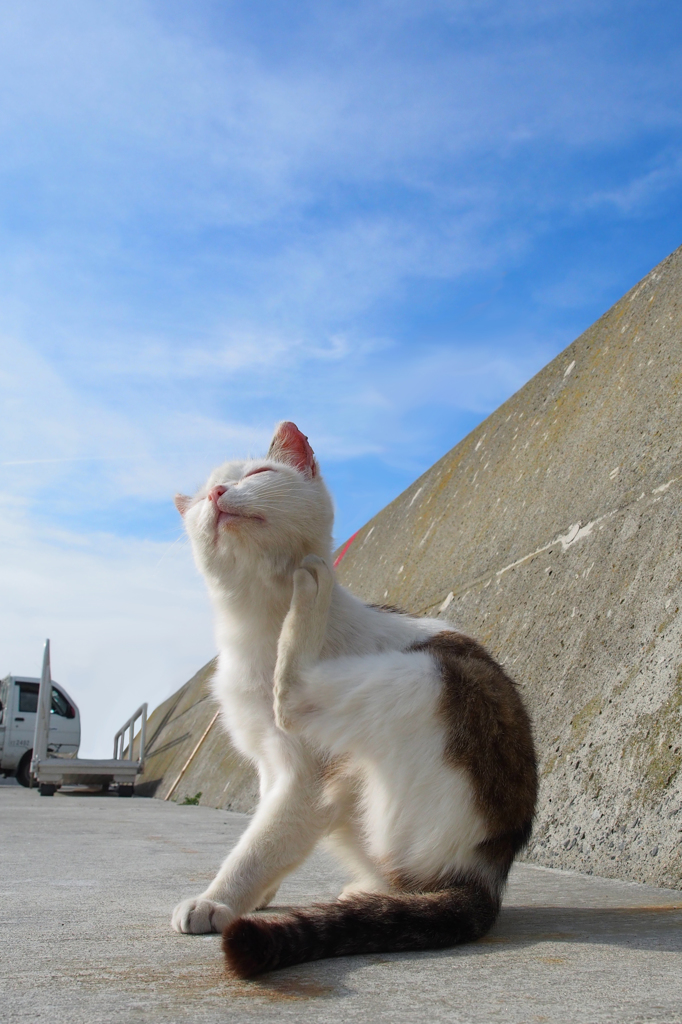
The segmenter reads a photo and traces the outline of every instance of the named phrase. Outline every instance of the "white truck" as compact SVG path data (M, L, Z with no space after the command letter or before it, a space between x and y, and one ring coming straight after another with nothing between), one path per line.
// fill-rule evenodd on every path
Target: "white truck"
M15 776L20 784L27 787L31 784L30 766L32 758L40 682L39 678L9 675L0 682L0 772L5 776ZM73 758L77 755L81 738L80 715L75 703L62 686L52 680L48 741L48 752L62 757Z
M40 678L9 676L0 683L0 774L15 775L21 784L27 786L37 783L41 796L52 796L63 785L99 786L106 791L111 783L117 784L119 796L132 796L136 776L143 770L146 728L147 704L142 704L114 736L113 759L82 759L77 757L80 740L80 716L76 705L63 688L52 680L50 666L50 643L47 639L44 649L42 673ZM140 720L140 732L135 735L135 723Z

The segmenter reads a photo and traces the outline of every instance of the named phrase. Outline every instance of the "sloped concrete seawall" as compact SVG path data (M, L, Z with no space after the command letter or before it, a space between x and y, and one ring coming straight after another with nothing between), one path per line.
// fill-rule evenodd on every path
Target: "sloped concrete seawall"
M541 864L676 887L682 886L682 537L680 507L682 479L682 252L679 248L542 371L359 532L338 568L341 582L370 602L395 604L417 614L428 614L479 638L518 681L533 716L542 776L539 814L527 858Z
M359 532L339 565L339 580L369 602L395 604L417 614L429 614L479 638L517 680L533 716L542 776L539 815L527 858L539 864L680 888L682 884L682 540L680 509L682 482L682 248L658 266L567 349ZM230 747L207 691L210 664L155 712L150 723L151 746L140 791L181 801L201 791L201 803L239 811L252 810L258 792L254 773Z

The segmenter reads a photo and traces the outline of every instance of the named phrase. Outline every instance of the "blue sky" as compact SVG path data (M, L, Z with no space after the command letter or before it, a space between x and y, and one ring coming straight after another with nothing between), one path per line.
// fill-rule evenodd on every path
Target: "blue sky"
M0 388L3 408L0 455L0 671L38 672L42 638L52 636L56 677L72 690L85 715L84 752L100 751L139 698L156 704L213 654L210 614L170 499L176 490L193 491L213 465L231 455L262 453L277 419L294 419L309 436L338 503L337 540L345 539L543 366L682 240L682 8L674 2L581 0L402 0L298 3L65 0L17 5L0 0Z

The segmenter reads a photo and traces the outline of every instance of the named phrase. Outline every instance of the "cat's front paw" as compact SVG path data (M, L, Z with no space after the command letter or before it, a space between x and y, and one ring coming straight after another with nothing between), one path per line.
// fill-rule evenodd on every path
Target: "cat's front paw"
M279 730L289 733L294 733L298 731L299 725L296 714L292 712L290 695L285 701L281 693L276 693L273 706L275 723Z
M291 723L283 708L281 701L277 698L274 703L274 714L275 724L278 729L285 732L289 732L291 728Z
M299 568L294 572L294 603L311 605L316 604L321 605L325 610L328 608L334 583L333 573L323 558L313 554L308 554L302 561Z
M201 934L215 932L221 933L228 924L232 923L236 916L227 906L208 899L199 897L182 901L176 906L171 919L172 926L178 933Z

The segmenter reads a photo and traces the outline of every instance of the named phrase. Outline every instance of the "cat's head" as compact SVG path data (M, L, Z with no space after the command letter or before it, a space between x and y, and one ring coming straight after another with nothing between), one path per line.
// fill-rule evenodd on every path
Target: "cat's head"
M247 569L249 563L264 558L280 571L296 566L306 554L314 553L327 558L331 550L332 504L308 438L291 422L283 422L277 427L266 458L226 462L213 471L204 486L192 497L177 494L175 503L184 520L200 568L205 572L220 575L240 565Z

